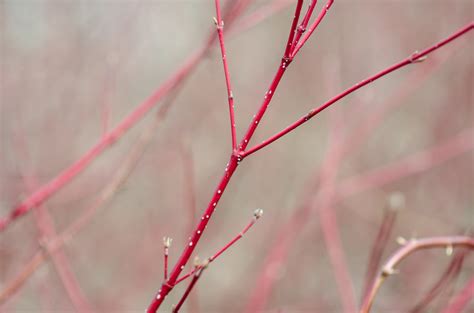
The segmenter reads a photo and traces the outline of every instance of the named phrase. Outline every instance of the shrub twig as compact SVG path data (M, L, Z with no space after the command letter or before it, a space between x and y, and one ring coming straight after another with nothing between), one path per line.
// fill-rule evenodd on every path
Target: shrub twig
M451 249L455 247L465 247L470 249L474 249L474 238L466 236L448 236L444 237L435 237L419 239L413 239L408 241L394 253L382 267L377 276L372 283L361 307L360 313L368 313L372 305L378 290L379 290L385 280L390 276L396 273L396 266L414 252L421 250L427 249L440 248Z

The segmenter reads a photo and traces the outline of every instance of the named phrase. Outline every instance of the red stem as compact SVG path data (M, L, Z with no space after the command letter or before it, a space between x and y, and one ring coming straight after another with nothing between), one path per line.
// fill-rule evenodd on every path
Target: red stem
M291 52L293 49L293 40L295 36L297 26L301 11L302 6L303 4L303 0L298 0L295 10L293 21L291 26L290 29L289 35L284 54L284 58L285 58L289 59L290 57Z
M335 0L328 0L326 4L316 19L310 27L308 31L308 32L305 33L301 39L293 49L291 53L291 58L294 58L299 51L302 47L307 41L312 34L319 25L321 21L322 21L332 5L334 1Z
M254 216L252 219L241 232L230 241L222 248L212 256L208 258L208 262L210 263L214 261L216 259L224 252L234 244L240 239L242 238L245 233L249 230L262 215L263 211L259 209L254 212ZM187 278L194 274L199 267L195 267L192 271L184 275L176 281L175 285L181 282Z
M168 249L166 246L164 249L164 280L167 280L168 274Z
M173 308L172 313L178 313L181 307L184 303L192 289L197 282L201 275L204 269L204 267L199 267L201 268L197 268L195 273L192 279L189 284L180 300L177 305Z
M375 278L369 289L369 291L363 303L360 313L367 313L369 312L375 298L377 292L386 278L393 274L394 274L396 266L410 255L415 252L420 250L436 248L459 247L464 247L474 250L474 238L466 236L446 236L444 237L435 237L413 240L408 241L405 245L398 249L387 261L380 271L378 277Z
M314 9L316 7L317 1L318 0L312 0L308 7L308 9L304 17L302 22L298 28L297 27L297 32L293 41L293 47L295 47L299 41L301 37L306 30L310 19Z
M224 71L227 90L230 120L231 133L232 145L232 150L235 150L237 147L236 130L234 108L234 97L233 95L228 66L224 41L224 32L223 34L224 22L221 17L220 0L215 0L215 3L217 19L216 27L218 35L222 59Z
M364 287L364 291L362 296L362 300L364 299L369 291L370 285L374 278L375 278L382 259L383 253L387 245L392 231L394 226L397 214L397 209L393 207L388 207L385 212L377 235L372 247L366 272Z
M407 58L356 84L334 97L319 107L312 110L307 114L299 119L295 122L276 134L265 140L261 143L241 153L241 157L244 158L263 148L305 123L325 109L355 91L390 73L410 64L419 62L430 53L468 32L474 28L474 23L472 22L433 46L427 48L421 52L416 52Z

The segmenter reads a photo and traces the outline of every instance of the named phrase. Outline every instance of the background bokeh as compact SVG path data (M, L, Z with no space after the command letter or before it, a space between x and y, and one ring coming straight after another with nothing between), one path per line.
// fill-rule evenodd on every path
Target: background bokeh
M463 134L460 151L433 165L432 160L443 156L435 152L417 164L418 172L344 196L337 187L329 210L335 212L344 254L356 299L360 299L370 251L387 206L387 197L394 192L402 193L406 203L399 211L384 259L398 247L395 238L463 234L473 228L473 113L474 37L469 34L431 55L425 62L404 68L356 92L284 138L245 160L238 168L196 252L202 259L212 254L242 230L256 208L263 208L264 216L247 235L205 271L183 312L244 312L252 296L263 291L256 282L263 273L275 281L264 310L268 312L343 312L340 295L320 224L318 194L332 133L351 134L384 106L392 106L368 135L337 164L336 186L346 179L398 161ZM0 2L1 119L0 148L0 212L3 217L32 190L25 177L44 184L77 159L171 75L193 51L202 47L213 28L214 1L6 0ZM152 138L126 182L63 249L87 301L98 312L144 311L162 281L162 236L173 237L169 261L175 262L190 233L190 225L197 223L228 160L230 145L225 83L217 41L192 74L174 94L169 112L154 131ZM260 142L345 88L407 56L446 37L473 19L474 1L403 0L359 1L339 0L334 5L323 22L289 68L252 143ZM258 107L280 61L293 13L294 1L257 1L248 6L227 37L227 53L234 89L238 138L243 134ZM59 234L91 206L119 168L144 130L157 118L154 110L77 178L45 203ZM451 261L442 250L416 253L400 266L400 273L388 279L377 297L373 312L406 312L422 298ZM53 264L47 260L0 309L6 312L68 312L74 310ZM2 290L16 277L42 245L34 214L30 213L0 234L0 286ZM289 253L281 264L269 262L266 255L285 240L285 225L305 205L312 209L292 232ZM458 278L431 305L436 312L474 275L473 256L468 254ZM182 286L170 294L162 308L165 313L178 301ZM254 26L244 27L254 12L271 13ZM408 166L401 164L396 172L406 170Z

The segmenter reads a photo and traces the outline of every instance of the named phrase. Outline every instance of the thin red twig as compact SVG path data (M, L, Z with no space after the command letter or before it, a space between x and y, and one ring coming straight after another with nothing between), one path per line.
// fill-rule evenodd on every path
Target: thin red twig
M284 58L290 58L291 51L293 50L293 40L295 36L299 18L300 17L301 9L303 4L303 0L298 0L296 6L292 24L290 28L289 36L287 41L286 48L284 54Z
M246 157L265 147L305 123L325 109L348 95L364 86L369 84L382 77L392 72L411 64L421 62L430 53L440 48L461 36L467 33L474 28L474 23L471 22L445 39L431 46L420 52L416 52L407 58L389 67L370 77L359 82L331 99L319 107L312 110L292 124L276 134L265 140L261 143L245 151L240 154L242 158Z
M387 245L394 226L397 215L398 210L402 203L399 200L394 200L393 197L404 197L401 195L396 194L390 196L389 203L385 210L377 235L372 247L366 272L364 287L362 296L362 300L364 299L369 291L371 283L376 276L378 267L379 268L385 248ZM398 203L393 203L395 201Z
M263 214L263 210L261 209L257 209L254 213L253 217L250 222L246 225L242 231L231 240L223 247L219 250L213 255L207 259L209 264L210 263L214 261L223 253L227 250L245 235L245 234L255 223ZM184 275L178 279L175 283L175 285L176 285L189 277L196 272L196 270L200 267L196 268L196 266L192 271Z
M224 22L221 17L220 0L215 0L215 4L216 12L217 17L215 22L218 35L221 53L224 71L227 90L228 102L229 108L230 122L232 145L232 151L236 149L237 147L236 129L234 109L234 99L228 66L225 46L224 41Z
M334 2L334 0L328 0L325 5L320 12L320 13L316 19L311 25L308 30L301 38L297 44L293 49L291 53L291 58L294 58L302 47L305 44L324 18Z
M193 277L181 298L176 306L173 307L172 313L178 313L181 307L185 301L195 285L206 268L207 266L207 262L202 265L195 265L195 271Z
M164 280L167 280L168 276L168 263L169 249L171 245L172 239L169 237L165 237L163 238L164 256Z
M435 237L420 239L414 239L409 241L395 252L382 267L378 275L372 283L361 307L360 313L367 313L369 312L375 298L377 292L387 277L393 275L396 271L396 266L414 252L421 250L435 248L464 247L474 250L474 238L466 236L446 236L444 237Z
M288 65L291 63L291 59L284 56L271 84L257 113L252 120L237 149L231 155L223 175L220 180L206 209L202 215L201 220L196 227L191 236L189 241L174 267L167 282L164 282L154 298L152 300L146 312L152 313L156 312L165 298L172 289L181 272L189 260L207 225L214 212L219 201L236 169L242 158L240 154L247 146L264 114Z
M306 13L301 23L298 27L296 31L297 32L293 41L293 47L295 47L299 41L301 37L306 31L309 21L312 15L313 11L316 6L317 2L317 0L311 0Z

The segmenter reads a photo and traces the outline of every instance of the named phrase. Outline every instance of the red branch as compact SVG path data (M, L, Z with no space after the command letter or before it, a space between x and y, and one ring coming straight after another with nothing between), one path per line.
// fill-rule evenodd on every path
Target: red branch
M396 266L414 252L425 249L440 248L464 247L474 250L474 238L466 236L447 236L445 237L436 237L420 239L414 239L409 241L395 252L388 260L381 269L378 275L374 280L371 285L361 308L360 313L367 313L369 312L375 298L377 292L387 277L388 277L396 273Z
M427 48L420 52L415 52L407 58L389 67L370 77L359 82L331 99L319 107L312 110L292 124L276 134L265 140L261 143L241 153L241 157L244 158L263 148L297 128L308 121L315 116L338 101L357 90L392 72L414 63L421 62L427 55L463 35L467 33L474 28L474 23L471 22L450 36L436 44Z
M212 256L207 259L208 262L206 264L213 262L215 260L223 253L243 237L243 236L255 223L263 214L263 210L261 209L257 209L254 213L254 215L252 219L244 228L240 233L227 243L224 247L219 250ZM175 285L181 282L189 277L196 272L199 268L200 267L195 267L192 271L186 274L181 277L176 281Z
M122 120L117 126L106 134L92 147L74 163L48 182L37 189L24 200L13 208L7 217L0 219L0 232L7 228L11 223L48 199L86 169L91 163L118 140L130 129L134 126L161 100L184 81L193 71L212 46L216 39L213 32L208 38L203 46L197 50L184 61L182 66L178 69L151 95ZM228 21L232 22L248 4L248 0L242 0L235 3L227 16Z
M246 148L265 112L277 88L279 83L291 61L292 60L284 56L271 84L257 113L253 118L246 132L236 150L232 152L230 158L223 175L219 182L207 207L201 217L201 220L196 227L191 236L189 241L170 274L168 281L163 282L161 288L151 302L146 312L153 313L157 311L164 299L173 288L181 272L189 260L207 225L214 212L219 201L236 169L242 158L241 154ZM289 38L288 42L291 43L293 38L290 31L291 41ZM295 16L299 16L299 13L295 13Z
M215 22L218 35L221 53L224 70L227 92L229 109L230 121L231 132L232 146L232 150L236 149L237 146L236 129L234 111L234 98L230 79L230 75L227 62L226 51L224 41L224 31L223 33L224 26L224 22L221 17L220 0L215 0L216 13L217 17Z

